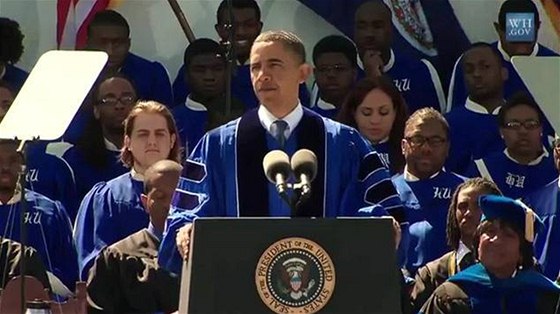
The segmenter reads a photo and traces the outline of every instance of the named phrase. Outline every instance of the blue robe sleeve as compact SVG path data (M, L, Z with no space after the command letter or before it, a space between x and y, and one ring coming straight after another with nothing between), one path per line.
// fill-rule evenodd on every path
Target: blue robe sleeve
M78 262L76 250L72 235L72 228L70 219L63 205L58 202L54 202L55 206L57 207L54 224L56 226L50 226L49 230L44 231L49 233L53 232L56 234L56 238L53 237L53 244L51 247L50 258L52 265L52 273L56 276L73 292L75 288L75 284L78 279Z
M404 222L404 212L403 207L397 192L390 178L389 172L378 153L372 150L371 146L356 132L354 132L354 137L352 141L356 145L360 159L358 162L359 166L358 181L358 189L359 195L363 198L364 206L360 207L375 206L380 206L395 218L399 222ZM364 208L359 215L363 215ZM369 209L374 212L379 210Z
M214 167L218 167L221 156L219 151L209 151L209 147L217 147L217 145L210 145L209 143L212 139L210 135L206 134L200 141L185 163L178 185L173 198L170 213L167 220L166 227L160 247L158 258L159 265L173 273L180 273L181 269L181 258L177 249L175 239L177 231L186 224L191 222L197 217L220 216L225 216L225 199L219 191L219 185L215 183L215 179L221 177Z

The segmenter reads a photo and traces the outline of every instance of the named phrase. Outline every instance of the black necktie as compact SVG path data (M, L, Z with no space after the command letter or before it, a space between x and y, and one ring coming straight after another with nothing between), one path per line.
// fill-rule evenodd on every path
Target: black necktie
M284 148L285 143L286 139L285 136L285 132L288 127L288 123L285 121L281 120L277 120L272 123L270 130L273 136L278 142L281 148Z
M472 252L469 252L463 256L459 263L459 271L462 271L475 263L474 257Z

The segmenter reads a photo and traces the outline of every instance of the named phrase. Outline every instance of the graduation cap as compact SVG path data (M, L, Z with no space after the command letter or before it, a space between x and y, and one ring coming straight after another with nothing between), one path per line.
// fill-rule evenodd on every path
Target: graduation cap
M479 206L483 213L481 221L499 219L509 222L520 227L521 230L524 230L525 239L532 243L536 233L543 225L542 221L534 211L522 202L508 197L496 195L484 195L479 198Z

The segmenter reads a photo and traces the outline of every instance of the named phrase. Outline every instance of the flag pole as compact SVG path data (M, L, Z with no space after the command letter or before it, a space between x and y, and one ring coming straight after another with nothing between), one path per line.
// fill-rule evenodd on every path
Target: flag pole
M189 43L192 43L196 38L182 10L177 2L177 0L167 0L170 5L182 29L186 36Z

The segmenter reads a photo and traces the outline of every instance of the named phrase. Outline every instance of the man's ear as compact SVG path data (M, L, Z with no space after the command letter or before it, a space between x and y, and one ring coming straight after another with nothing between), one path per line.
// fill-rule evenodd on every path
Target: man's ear
M313 71L312 67L308 64L306 63L304 63L299 66L300 74L300 84L305 83Z

